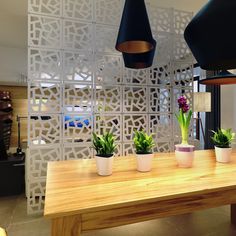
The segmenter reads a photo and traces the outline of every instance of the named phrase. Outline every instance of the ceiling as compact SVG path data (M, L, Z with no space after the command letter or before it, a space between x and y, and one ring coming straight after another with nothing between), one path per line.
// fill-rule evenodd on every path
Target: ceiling
M7 47L26 48L27 46L27 0L0 0L0 47ZM189 11L196 12L200 9L202 5L208 1L206 0L149 0L145 0L154 3L159 6L168 7Z

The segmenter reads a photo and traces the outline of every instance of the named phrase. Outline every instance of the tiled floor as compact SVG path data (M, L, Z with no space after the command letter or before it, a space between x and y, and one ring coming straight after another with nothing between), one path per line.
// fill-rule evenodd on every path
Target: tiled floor
M141 223L104 230L96 231L82 234L84 236L157 236L236 236L236 229L230 223L230 215L229 206L217 208L173 217L149 221ZM26 211L26 200L23 195L14 197L0 198L0 226L6 228L9 236L50 236L50 222L44 219L40 216L27 216Z

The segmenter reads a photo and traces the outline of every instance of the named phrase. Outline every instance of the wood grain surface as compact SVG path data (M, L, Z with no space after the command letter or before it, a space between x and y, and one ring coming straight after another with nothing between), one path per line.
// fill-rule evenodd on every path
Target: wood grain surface
M74 216L69 216L58 218L56 218L52 220L51 235L54 236L79 236L81 232L81 217L78 215Z
M2 228L0 226L0 236L7 236L6 231Z
M235 227L236 225L236 204L231 204L231 222Z
M122 209L132 214L139 212L143 213L142 206L146 210L156 209L152 218L159 212L164 216L163 209L168 209L168 213L175 214L190 212L194 210L232 203L236 203L236 153L233 153L231 163L227 164L216 163L214 151L195 151L195 157L194 164L192 168L185 169L177 167L174 155L173 153L163 154L159 153L155 155L153 162L153 168L151 172L145 173L137 172L135 156L115 158L113 172L112 176L102 177L97 175L95 163L95 159L55 162L49 163L48 168L44 216L50 218L54 218L78 214L82 216L82 227L84 230L91 229L91 224L94 225L94 218L99 211L109 215L114 214L114 208L118 217L119 213L118 209ZM182 206L175 210L177 203ZM182 210L186 208L189 210Z

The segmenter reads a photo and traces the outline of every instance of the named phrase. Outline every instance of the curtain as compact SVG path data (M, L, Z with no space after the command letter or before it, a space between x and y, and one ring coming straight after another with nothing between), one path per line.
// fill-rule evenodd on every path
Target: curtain
M214 147L214 145L211 139L212 134L211 130L216 130L221 127L221 90L220 86L214 86L210 85L212 86L206 86L206 92L210 92L211 94L211 112L206 113L205 124L205 144L204 148L207 149L213 149ZM206 76L207 77L213 76L213 75L217 74L217 72L211 71L207 71Z

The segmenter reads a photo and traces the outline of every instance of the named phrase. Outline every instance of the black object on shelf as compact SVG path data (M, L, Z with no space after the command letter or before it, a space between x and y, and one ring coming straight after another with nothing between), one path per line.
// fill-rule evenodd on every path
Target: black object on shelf
M0 100L5 101L11 101L11 93L8 91L0 91Z
M3 125L1 121L0 123L0 161L2 160L6 160L8 157L6 150L6 146L4 140L5 139L8 137L8 136L9 135L5 136L5 133L1 131L3 131Z
M6 150L5 145L3 138L0 138L0 162L2 160L6 160L8 157Z
M11 96L10 92L6 91L0 91L0 135L1 144L0 145L0 155L1 155L0 159L5 158L6 158L5 150L4 152L3 149L8 150L10 145L11 136L12 120L12 112L13 110L11 102ZM5 144L5 148L3 147ZM3 139L3 143L2 141Z
M21 194L24 192L25 186L25 177L24 179L25 173L25 157L24 155L20 157L12 155L9 155L4 161L3 158L0 162L0 196L7 196Z
M18 144L16 152L14 155L17 156L24 156L24 152L22 151L21 142L21 125L20 120L23 119L27 119L27 117L21 117L17 115L18 131Z
M30 119L37 120L41 119L42 120L50 120L51 118L51 116L30 116Z

